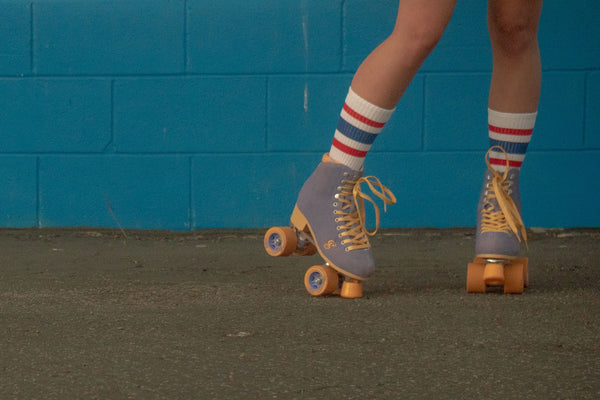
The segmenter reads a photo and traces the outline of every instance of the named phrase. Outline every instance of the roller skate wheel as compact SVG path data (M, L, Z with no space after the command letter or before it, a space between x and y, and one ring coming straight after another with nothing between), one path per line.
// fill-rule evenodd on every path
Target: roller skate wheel
M500 263L494 263L488 263L485 265L485 269L483 277L485 284L489 286L498 286L503 285L505 280L504 271L504 264Z
M473 263L468 263L467 276L467 293L486 293L486 285L483 278L485 269L485 264L478 262L477 258Z
M340 296L343 298L353 299L354 298L362 298L362 284L360 281L351 279L353 280L345 280L342 285Z
M310 294L314 296L320 296L332 294L337 290L339 282L339 277L337 272L331 267L324 265L314 265L306 271L304 281L305 287Z
M276 257L288 256L294 253L297 247L297 239L296 232L291 227L271 227L266 233L264 237L264 248L269 255Z
M522 258L518 258L512 261L513 264L522 264L523 266L523 281L524 287L528 287L529 283L528 257L523 257Z
M505 266L504 269L505 280L504 285L504 294L519 294L523 293L524 287L524 265L519 263L510 263Z

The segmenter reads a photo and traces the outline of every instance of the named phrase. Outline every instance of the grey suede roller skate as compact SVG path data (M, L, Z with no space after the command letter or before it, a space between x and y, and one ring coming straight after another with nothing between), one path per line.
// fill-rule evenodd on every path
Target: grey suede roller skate
M473 262L468 264L467 279L467 292L472 293L485 293L488 287L503 286L505 293L522 293L527 283L527 258L519 257L522 242L527 240L526 231L521 216L521 211L519 187L519 168L510 168L507 154L500 146L493 146L486 155L486 162L488 169L485 174L484 181L479 200L476 233L475 258ZM491 166L488 159L490 150L499 150L505 154L507 162L505 170L502 174L494 170Z
M362 177L362 171L356 171L334 161L326 154L317 168L302 187L292 214L290 227L273 227L265 233L264 244L267 253L273 256L308 255L318 252L326 264L313 266L305 273L305 287L312 295L317 296L337 293L346 298L355 298L362 297L362 281L368 278L374 271L375 267L371 247L368 238L376 233L379 222L379 210L372 198L362 192L361 183L367 184L373 194L383 200L385 210L386 204L394 204L396 200L392 192L388 189L375 177ZM373 204L376 218L376 229L370 233L365 227L364 200Z

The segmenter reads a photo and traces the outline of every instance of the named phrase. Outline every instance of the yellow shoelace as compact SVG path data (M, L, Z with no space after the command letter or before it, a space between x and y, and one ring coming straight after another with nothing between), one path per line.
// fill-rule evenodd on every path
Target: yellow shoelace
M384 212L387 211L387 205L396 204L396 199L393 193L379 181L379 179L373 176L362 177L355 181L349 180L345 181L337 198L343 205L341 210L336 210L335 213L342 216L336 218L336 222L346 222L338 227L341 232L340 237L348 237L342 241L342 244L352 243L347 247L347 251L358 249L362 249L371 247L367 236L374 236L377 232L379 225L380 212L378 207L372 197L364 193L361 188L361 183L366 183L373 194L377 197L381 199L384 205ZM374 231L368 231L365 226L365 201L370 202L372 205L375 213L376 227ZM354 210L350 209L354 206Z
M514 233L517 237L519 241L524 240L527 244L527 236L525 227L517 207L509 194L510 187L512 182L507 179L509 171L509 160L508 155L502 147L498 146L494 146L486 152L485 160L487 165L493 175L490 188L488 185L487 191L482 209L481 232L495 232ZM498 149L504 153L506 161L506 168L504 174L502 175L493 169L489 161L489 153L494 149ZM496 199L500 210L496 210L491 200Z

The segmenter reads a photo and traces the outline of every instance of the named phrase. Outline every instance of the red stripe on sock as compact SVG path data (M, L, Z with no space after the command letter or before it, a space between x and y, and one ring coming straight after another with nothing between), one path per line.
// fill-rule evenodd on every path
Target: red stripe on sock
M513 135L524 136L532 135L532 133L533 129L524 129L504 128L498 127L491 125L489 125L489 130L496 133Z
M357 157L364 158L366 157L367 153L366 151L360 151L346 145L334 138L333 141L332 145L338 149L339 150L349 155Z
M346 104L344 104L343 109L350 115L354 118L363 123L372 127L377 128L383 128L385 124L386 123L382 123L375 121L363 116L357 112L355 111Z
M499 165L506 166L506 159L502 159L490 158L489 160L490 164L495 165ZM520 168L522 164L522 161L517 161L509 160L509 166L512 167L516 168Z

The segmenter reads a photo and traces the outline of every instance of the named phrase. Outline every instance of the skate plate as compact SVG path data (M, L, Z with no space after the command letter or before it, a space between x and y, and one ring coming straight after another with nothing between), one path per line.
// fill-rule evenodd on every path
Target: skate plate
M511 260L493 259L486 259L476 256L472 263L468 263L467 274L467 293L485 293L491 288L503 287L504 294L521 294L528 285L528 258L516 258Z
M309 268L305 273L304 282L306 290L313 296L317 296L338 295L344 298L362 298L362 284L360 280L355 279L348 277L326 264L323 265L315 265ZM317 251L310 236L305 232L297 229L293 226L289 227L272 227L265 234L263 243L266 251L269 255L276 257L315 255Z

